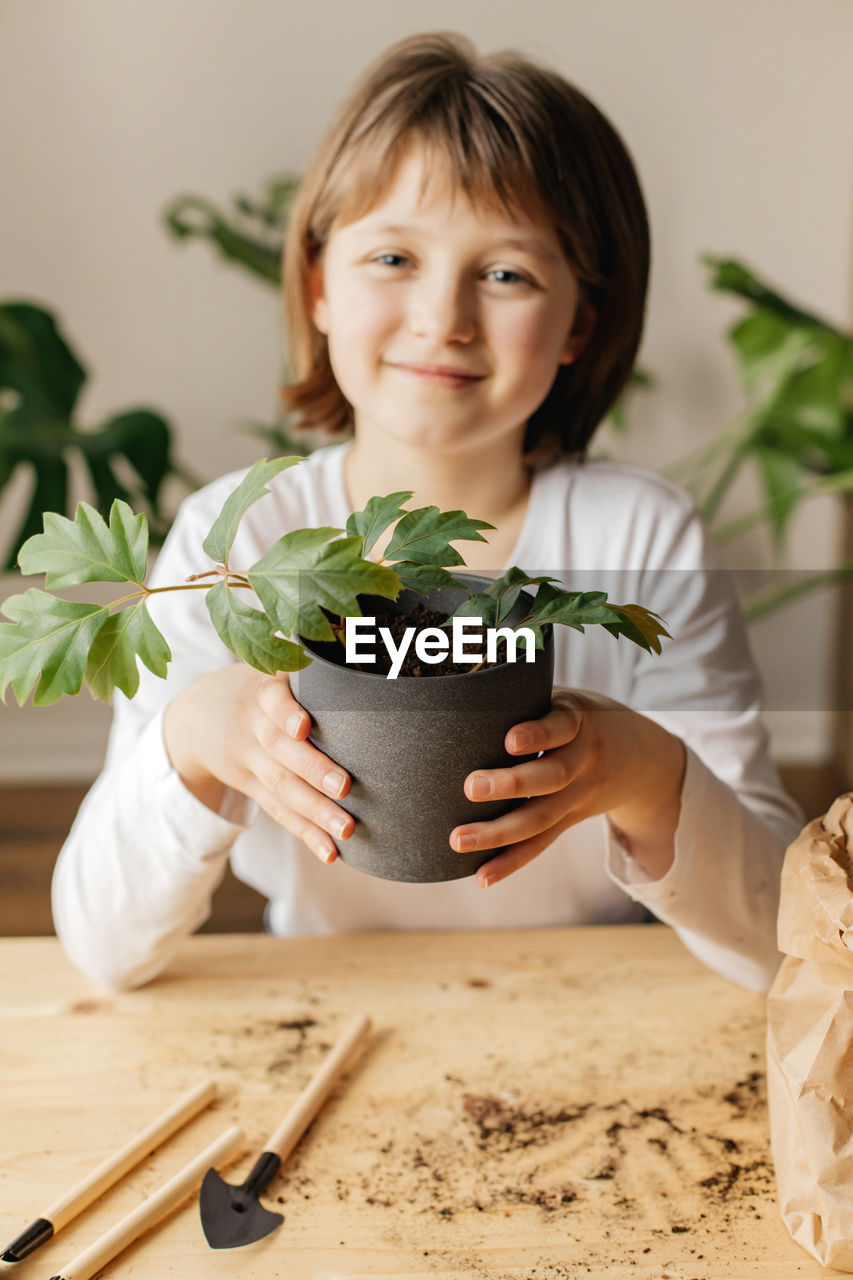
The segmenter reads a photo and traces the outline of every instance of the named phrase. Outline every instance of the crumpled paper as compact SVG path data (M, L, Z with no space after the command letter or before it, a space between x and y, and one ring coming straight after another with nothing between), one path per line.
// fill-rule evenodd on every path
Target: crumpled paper
M838 797L826 815L808 824L787 851L782 876L778 939L785 957L768 996L768 1097L772 1148L782 1218L793 1239L825 1266L853 1271L853 793Z

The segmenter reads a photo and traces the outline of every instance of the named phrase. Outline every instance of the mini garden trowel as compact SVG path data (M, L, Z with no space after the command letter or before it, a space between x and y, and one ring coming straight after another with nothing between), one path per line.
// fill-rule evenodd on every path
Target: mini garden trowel
M214 1248L233 1248L253 1243L271 1233L284 1220L281 1214L270 1212L261 1205L259 1196L295 1147L335 1085L354 1050L364 1041L372 1024L367 1016L361 1014L341 1036L278 1128L272 1134L243 1184L235 1186L225 1182L213 1167L208 1170L202 1183L200 1195L200 1212L203 1231L209 1245Z

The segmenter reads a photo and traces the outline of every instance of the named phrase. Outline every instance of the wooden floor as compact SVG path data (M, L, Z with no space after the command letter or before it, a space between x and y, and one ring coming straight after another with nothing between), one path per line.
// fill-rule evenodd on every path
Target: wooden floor
M15 936L52 934L53 928L48 897L53 864L85 791L83 786L0 788L0 935ZM214 898L213 913L202 932L249 932L263 929L264 897L235 879L229 870ZM824 813L835 796L845 789L830 767L801 766L781 769L785 784L809 818Z

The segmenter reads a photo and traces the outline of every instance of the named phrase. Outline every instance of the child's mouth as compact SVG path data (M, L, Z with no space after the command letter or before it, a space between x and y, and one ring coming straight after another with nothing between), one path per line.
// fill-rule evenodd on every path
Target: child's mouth
M483 379L484 375L470 372L450 366L419 363L393 363L391 367L426 384L450 388L459 388L470 387Z

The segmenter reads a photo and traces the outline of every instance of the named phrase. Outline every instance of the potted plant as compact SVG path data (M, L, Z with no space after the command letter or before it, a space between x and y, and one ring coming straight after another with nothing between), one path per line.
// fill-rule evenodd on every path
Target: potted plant
M559 623L581 631L594 623L655 653L666 631L659 617L638 605L613 605L602 591L564 591L551 577L532 578L514 566L498 579L453 576L464 561L452 542L483 539L484 522L433 507L406 510L409 491L373 498L341 528L302 529L284 535L252 566L239 570L229 560L235 536L244 512L266 493L269 480L301 458L256 462L227 500L201 546L210 563L183 583L147 587L148 521L121 500L114 501L108 524L89 504L80 503L73 520L51 511L44 516L44 532L28 539L18 555L23 574L44 573L47 592L33 587L2 603L8 623L0 624L0 697L11 683L18 701L47 705L86 686L94 697L110 702L114 687L132 698L139 685L139 659L157 676L167 675L169 645L149 615L146 600L161 591L204 590L213 627L235 657L266 673L294 672L294 694L313 718L313 741L354 776L349 802L357 819L357 832L341 850L345 861L385 878L422 881L471 875L487 855L460 856L448 848L449 831L474 810L461 788L470 769L518 762L502 746L511 724L543 715L549 704L553 670L551 627ZM55 594L58 589L93 582L115 582L130 587L109 604L81 602ZM386 651L385 666L372 662L365 634L371 627ZM494 817L508 805L476 805L476 817ZM391 532L381 560L369 559L380 536ZM411 651L422 670L404 675L403 660ZM254 591L260 610L240 597Z

